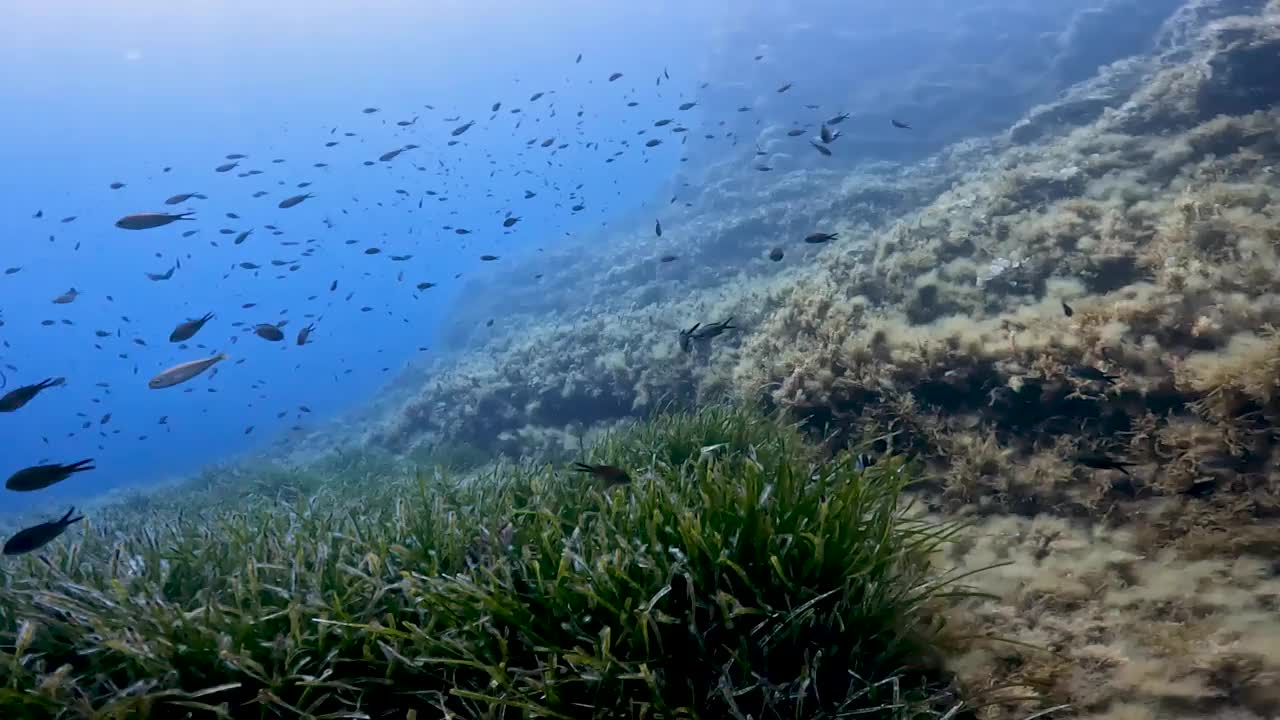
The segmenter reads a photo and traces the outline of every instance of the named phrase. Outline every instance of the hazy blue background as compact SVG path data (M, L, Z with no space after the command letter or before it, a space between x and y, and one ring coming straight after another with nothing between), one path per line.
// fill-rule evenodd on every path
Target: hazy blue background
M602 224L631 222L649 229L682 181L738 172L763 187L788 173L849 168L863 159L916 158L964 136L993 132L1104 63L1144 49L1173 0L1050 0L1034 4L1016 0L799 0L795 2L431 1L68 0L5 3L0 35L0 268L23 268L0 278L0 358L10 389L58 375L69 380L16 413L0 415L0 478L34 463L96 458L99 469L41 493L0 493L0 511L64 504L109 488L154 482L269 444L295 425L311 426L363 402L425 347L441 352L435 335L459 309L482 308L501 330L501 285L477 297L458 297L457 288L557 242L586 243L599 271ZM157 371L219 350L231 354L215 376L161 392L145 387ZM785 130L800 127L815 134L822 119L851 111L834 158L823 158ZM125 213L194 209L198 220L135 233L112 226ZM175 323L208 312L218 315L184 352L166 340ZM772 176L752 171L759 142L788 143ZM252 324L288 318L286 343L272 344L248 333ZM286 211L275 206L305 180L316 197ZM292 344L308 315L318 317L312 346ZM408 142L422 145L389 163L362 164ZM652 128L659 118L676 118L691 130L683 136ZM234 172L214 173L229 152L249 155ZM210 198L169 208L163 199L187 191ZM477 124L452 147L448 131L469 119ZM69 306L50 302L72 286L84 294ZM183 265L168 282L147 280L177 261ZM221 229L256 232L239 247ZM301 259L301 270L271 267L272 259ZM890 127L891 116L914 122L910 134ZM522 219L507 232L501 222L508 210ZM245 260L264 266L254 273L234 266ZM412 253L411 262L391 262L387 255ZM423 280L440 284L425 293L413 288ZM120 331L120 337L95 338L94 330ZM697 99L699 107L680 113L679 103ZM498 263L480 263L483 252L502 256ZM446 224L474 231L460 238Z
M263 442L297 420L276 414L306 404L318 418L359 402L425 345L452 301L453 274L485 272L476 256L488 252L509 258L596 223L634 199L647 199L676 164L679 152L637 154L610 165L576 142L545 164L546 150L515 158L527 138L555 135L572 142L576 108L585 105L584 135L603 134L629 110L618 98L627 86L652 94L653 79L665 64L676 80L663 95L693 94L691 67L703 52L710 16L676 3L558 2L554 20L541 3L374 1L356 4L293 0L196 2L79 2L8 4L0 31L0 155L3 267L22 266L18 275L0 275L0 363L15 365L4 391L51 376L67 376L68 386L47 391L18 413L0 415L0 476L38 462L96 458L100 469L41 493L0 495L0 509L61 502L101 490L179 474ZM192 342L232 355L215 378L160 392L147 389L146 380L164 367L207 354L197 346L183 353L166 340L176 322L209 311L218 315ZM134 233L112 227L126 213L164 210L167 196L198 190L211 198L182 205L197 211L198 222ZM297 258L305 246L280 247L276 241L318 238L316 253L281 282L269 260ZM273 322L288 309L287 343L270 344L229 323ZM292 341L305 313L324 313L311 345L298 349ZM572 218L550 181L567 191L582 183L586 210ZM445 147L454 114L478 121L459 146ZM289 211L275 208L302 180L317 197ZM424 146L388 164L360 164L410 141ZM403 264L361 254L374 244L415 258ZM232 151L251 156L226 175L212 171ZM168 282L151 282L143 272L164 272L177 257L183 265ZM244 245L234 247L222 228L257 230ZM509 207L524 219L507 235L501 231L502 212ZM84 294L71 305L53 305L51 299L73 286ZM527 98L537 90L554 90L535 113ZM427 188L451 198L415 208ZM230 266L245 259L266 266L255 275ZM524 107L524 127L513 133L512 106ZM447 223L473 229L465 239L439 228ZM121 330L122 338L94 338L96 329ZM421 280L441 283L424 294L412 289ZM495 121L487 120L494 101L505 104ZM393 122L422 116L407 132ZM250 167L267 171L258 177L235 177ZM263 225L274 222L286 233L277 239ZM335 126L340 146L323 148ZM622 81L605 83L613 71L628 73ZM539 196L515 203L527 187ZM557 118L544 111L554 98ZM541 172L512 177L519 168Z

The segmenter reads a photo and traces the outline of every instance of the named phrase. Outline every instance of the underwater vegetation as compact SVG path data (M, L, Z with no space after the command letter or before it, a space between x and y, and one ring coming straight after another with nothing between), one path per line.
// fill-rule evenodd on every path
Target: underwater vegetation
M1272 641L1280 510L1280 333L1280 94L1272 70L1280 53L1280 2L1191 0L1164 23L1149 53L1112 64L993 137L948 148L908 169L859 168L837 179L791 175L740 192L756 207L664 221L660 239L645 222L591 289L549 278L541 302L564 311L484 339L423 371L424 380L368 434L371 445L393 449L464 436L502 453L560 452L582 433L672 403L704 403L725 398L784 412L804 426L832 457L878 437L877 452L912 453L924 470L913 492L940 517L967 517L978 523L969 560L1014 559L1013 568L984 573L975 584L992 583L980 628L1055 654L1010 645L972 656L968 671L1016 681L1046 704L1070 703L1081 716L1103 718L1270 717L1280 658ZM745 258L672 275L658 259L674 236L685 258ZM682 330L726 317L739 329L684 352ZM981 717L1024 717L1031 711L1014 704L983 707ZM818 246L803 241L816 231L840 237Z
M7 718L342 717L693 717L812 718L862 716L884 718L966 717L959 685L940 662L950 644L945 613L967 594L935 560L961 526L921 518L900 496L915 472L897 457L863 469L847 456L822 460L796 429L747 411L712 407L695 414L662 415L599 442L583 459L629 469L631 482L616 486L561 467L528 463L492 466L468 477L413 469L389 456L352 456L301 472L268 471L205 483L98 511L78 540L4 566L0 593L0 714Z

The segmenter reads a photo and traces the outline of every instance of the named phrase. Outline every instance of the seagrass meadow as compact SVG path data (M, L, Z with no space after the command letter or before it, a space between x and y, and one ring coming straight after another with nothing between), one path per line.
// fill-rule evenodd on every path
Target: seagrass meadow
M102 508L79 541L7 568L0 594L4 680L0 703L4 718L359 717L559 717L970 718L962 681L944 668L943 656L963 641L946 623L947 612L966 595L963 573L950 573L936 562L961 526L924 518L900 497L915 472L898 458L861 470L848 455L822 460L794 426L724 407L693 413L663 415L599 441L587 457L632 468L632 483L606 489L548 465L525 463L446 471L369 453L294 471L211 475L187 491L150 495L145 508Z
M1265 720L1280 717L1280 76L1280 0L1108 0L1072 18L1070 32L1020 48L1044 55L1034 77L1057 93L978 138L942 117L929 137L930 109L945 115L960 96L996 105L1006 96L995 66L970 69L982 92L937 84L915 89L912 121L926 153L847 136L866 156L791 155L786 122L741 123L736 149L679 171L657 233L651 216L468 275L443 343L341 421L164 487L103 498L83 525L43 551L0 563L0 718L610 718L978 720ZM1092 33L1150 23L1137 52L1085 73ZM608 485L571 469L576 461L623 467L631 481ZM694 343L689 329L731 322L734 329Z
M725 399L786 413L831 456L881 437L875 451L914 454L922 470L914 493L932 513L973 522L972 535L949 551L958 567L1010 562L973 580L997 598L971 601L973 631L1014 641L964 658L969 677L1017 685L1040 703L991 705L976 711L983 717L1024 717L1040 707L1069 704L1075 716L1103 718L1266 718L1280 708L1280 652L1275 611L1280 481L1276 455L1280 389L1280 94L1272 70L1280 59L1280 3L1192 0L1173 13L1154 38L1150 52L1111 64L990 137L956 143L914 164L886 166L870 162L843 174L795 173L767 181L718 168L707 172L702 192L716 209L666 221L666 235L685 255L709 259L700 271L665 271L646 227L584 249L541 261L542 286L515 272L475 283L477 298L507 290L528 301L505 330L479 338L470 328L501 311L480 301L466 308L458 329L462 349L404 378L414 390L385 397L366 442L397 451L465 436L498 453L561 452L584 433L643 415L669 402L696 404ZM741 330L687 354L680 349L678 330L729 317ZM1124 457L1128 473L1089 468L1075 459L1090 452ZM839 241L815 248L799 242L813 229L839 233ZM583 261L600 269L594 289L581 289ZM773 247L786 248L785 260L770 261ZM765 152L775 128L760 131Z

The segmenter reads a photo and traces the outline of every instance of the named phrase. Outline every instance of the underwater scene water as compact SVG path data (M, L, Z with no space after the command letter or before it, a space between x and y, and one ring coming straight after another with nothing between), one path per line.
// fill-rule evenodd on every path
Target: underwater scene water
M11 3L0 31L0 217L0 427L5 435L0 502L0 718L901 718L1177 720L1280 718L1280 123L1280 0L797 0L793 2L222 2L130 2Z

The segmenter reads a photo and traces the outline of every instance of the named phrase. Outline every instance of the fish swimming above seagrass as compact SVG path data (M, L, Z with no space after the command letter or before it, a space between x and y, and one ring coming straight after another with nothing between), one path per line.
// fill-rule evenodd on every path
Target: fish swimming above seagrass
M70 464L51 464L32 466L18 471L8 478L5 485L6 489L17 491L33 491L48 487L64 480L76 473L90 471L95 469L92 459L86 459Z
M83 516L72 517L75 511L74 506L60 520L42 523L22 530L13 536L4 544L3 555L18 555L36 550L46 545L61 535L70 525L83 519Z

